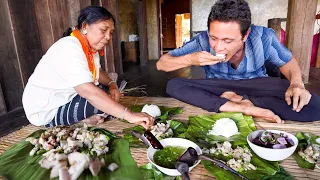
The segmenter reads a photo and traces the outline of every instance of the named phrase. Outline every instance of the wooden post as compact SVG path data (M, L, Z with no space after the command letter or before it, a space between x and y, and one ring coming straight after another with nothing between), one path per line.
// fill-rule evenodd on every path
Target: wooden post
M108 72L116 72L119 74L123 74L122 61L121 51L120 36L120 30L119 15L118 0L101 0L101 6L106 8L114 17L116 22L115 23L115 31L114 31L112 39L108 44L106 48L106 52L105 56L107 61L104 63L106 64L108 68Z
M310 56L312 48L313 34L317 4L317 0L289 0L288 11L288 16L286 31L287 31L286 36L286 47L291 50L294 56L297 60L301 69L302 73L302 78L304 83L308 83L309 74L310 66L310 60L311 56Z
M319 43L317 53L316 66L316 68L320 68L320 36L319 39Z
M7 110L4 98L1 86L1 83L0 86L0 115L7 112Z
M157 0L157 11L158 19L157 17L158 33L158 56L159 60L160 58L163 54L163 49L162 34L162 18L161 7L161 3L163 3L163 0Z
M182 46L182 15L180 14L176 14L175 17L175 28L176 44L176 48L178 48Z
M272 18L274 19L269 19L268 22L268 28L272 28L276 33L279 40L281 39L281 22L286 21L286 18Z
M138 22L139 36L139 40L140 58L140 66L145 66L148 60L148 50L147 31L147 24L146 5L146 0L138 0Z

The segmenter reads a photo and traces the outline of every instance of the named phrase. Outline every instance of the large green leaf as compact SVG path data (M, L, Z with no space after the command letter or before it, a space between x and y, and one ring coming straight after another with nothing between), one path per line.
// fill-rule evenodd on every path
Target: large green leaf
M274 176L279 169L279 166L277 162L271 162L264 160L260 158L252 152L251 152L253 155L251 159L251 164L252 164L258 168L255 170L250 170L241 172L242 175L249 179L259 179L266 176ZM205 168L213 175L219 180L226 179L235 180L240 179L238 180L242 179L231 172L230 172L215 165L208 161L201 161ZM231 158L229 157L225 157L222 155L214 157L221 160L222 160L226 162Z
M254 122L251 116L245 116L241 113L230 113L226 112L224 113L218 113L214 115L210 115L190 116L189 119L189 125L188 130L187 132L193 137L199 140L205 140L210 143L213 144L217 142L220 142L229 141L233 142L233 145L243 145L247 144L246 139L247 135L256 130L256 128L254 124ZM222 118L229 118L235 121L236 124L240 133L241 134L234 135L228 138L221 136L209 135L207 134L209 130L211 130L213 125L214 125L217 120L221 119Z
M136 131L140 133L141 134L143 134L145 132L145 128L139 125L140 126L136 126L129 128L127 128L123 130L124 134L123 138L127 140L129 142L130 146L130 147L141 148L147 148L147 145L146 145L132 134L132 131Z
M29 153L33 147L33 145L26 141L21 141L16 144L3 153L0 157L0 174L5 177L9 179L30 180L45 179L49 179L50 173L51 170L41 168L38 162L43 158L41 155L29 156ZM92 176L89 170L85 170L82 174L79 179L119 179L123 180L130 179L142 179L141 174L134 160L131 155L129 148L129 142L123 139L116 139L109 136L111 140L110 153L103 156L105 159L106 165L100 172L96 178ZM113 172L109 171L106 167L111 163L117 163L119 166L119 168ZM33 137L39 137L43 129L32 134ZM94 128L102 132L104 130Z
M159 107L161 112L161 116L157 118L160 118L162 122L163 121L167 120L168 116L177 114L181 114L182 112L182 108L180 107L171 107L161 106L157 106ZM130 105L130 110L134 112L141 112L144 105L132 105L131 107Z
M294 176L293 178L289 173L284 170L284 168L280 167L276 174L272 176L265 176L262 178L260 179L263 180L294 180Z
M252 117L244 115L241 113L220 113L213 115L189 116L189 126L187 132L193 139L189 139L197 142L198 146L209 148L217 142L230 141L233 147L240 146L244 146L248 147L246 139L247 135L256 130ZM266 176L274 175L279 169L278 162L269 162L260 158L252 152L253 155L251 161L252 164L258 168L253 171L243 171L242 174L249 179L259 179ZM233 120L236 124L238 128L240 134L234 135L228 138L223 136L207 135L208 131L211 130L216 121L222 118L229 118ZM230 179L239 179L239 177L230 172L218 167L207 161L202 161L205 168L219 180ZM231 158L229 157L222 157L222 156L214 157L222 160L227 161Z
M147 164L139 168L143 178L143 180L181 180L181 178L179 177L174 177L166 175L160 171L153 165L150 163Z
M317 138L319 138L319 136L314 135L310 133L298 132L296 135L297 138L299 142L296 150L294 154L295 159L299 167L309 169L315 169L315 163L311 163L302 158L298 153L300 150L304 150L305 149L309 146L313 144L316 144L320 146L316 141Z

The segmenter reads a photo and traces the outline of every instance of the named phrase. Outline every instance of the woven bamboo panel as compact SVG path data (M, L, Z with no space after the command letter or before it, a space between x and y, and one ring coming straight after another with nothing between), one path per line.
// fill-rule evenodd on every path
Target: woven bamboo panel
M135 104L153 104L166 106L173 107L183 107L183 113L178 115L173 116L172 119L175 119L183 121L188 121L188 116L192 115L209 114L214 114L204 110L171 98L140 97L124 97L121 99L121 103L127 106ZM312 134L320 135L320 122L303 123L291 121L286 121L285 124L280 124L270 123L265 120L261 119L255 119L257 128L260 129L274 129L281 130L295 134L295 133L300 131L314 133ZM294 159L291 157L280 163L282 167L297 179L306 180L308 179L313 180L318 180L320 176L320 169L312 170L308 170L299 168ZM17 142L25 138L33 132L42 128L31 125L28 125L4 137L0 138L0 154L13 145ZM99 125L98 126L109 130L118 135L122 135L122 129L135 126L134 124L130 124L126 123L113 119L114 120L109 120ZM146 149L141 148L131 148L131 152L139 167L149 162L146 155ZM199 164L195 169L193 169L190 175L191 179L213 179L215 178L204 169L203 165Z

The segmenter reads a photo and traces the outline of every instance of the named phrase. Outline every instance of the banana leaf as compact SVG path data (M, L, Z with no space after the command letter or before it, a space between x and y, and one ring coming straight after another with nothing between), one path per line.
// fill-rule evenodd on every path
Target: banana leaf
M143 134L145 132L145 128L139 125L140 126L135 126L131 128L127 128L123 130L124 134L123 138L127 140L129 143L130 147L139 148L147 148L148 146L146 145L132 134L132 131L136 131L140 133L141 134Z
M159 107L161 112L161 116L157 118L160 118L161 120L160 122L164 121L168 119L168 116L177 114L181 114L183 112L181 107L171 107L161 106L157 106ZM130 105L130 110L134 112L141 112L144 105L132 105L131 107Z
M229 141L235 149L236 146L244 146L248 147L246 139L247 135L256 130L252 117L244 115L241 113L220 113L213 115L189 116L189 124L187 132L192 141L196 142L201 147L211 148L215 143L220 142ZM258 168L256 170L246 171L240 173L249 179L259 179L265 176L272 176L279 170L279 166L277 162L271 162L264 160L260 158L252 152L251 164L252 164ZM229 118L235 121L238 128L240 134L237 134L227 138L223 136L207 135L208 131L212 129L212 127L217 120L223 118ZM240 178L232 173L221 168L207 161L202 161L202 163L207 170L219 180L240 179ZM231 157L223 157L222 156L214 157L224 161L228 161Z
M211 144L215 144L216 142L220 142L229 141L234 143L232 144L236 146L239 145L243 145L247 144L247 143L246 139L247 135L256 130L256 128L253 120L251 116L247 116L242 114L243 113L235 113L226 112L222 113L218 113L213 115L211 115L189 116L189 126L187 131L190 136L194 138L195 139L189 139L192 140L199 141L200 145L203 140L210 143ZM229 118L235 121L236 124L240 133L227 138L223 136L207 135L208 131L212 129L212 127L215 123L218 120L222 118Z
M141 141L132 134L132 132L133 130L138 132L141 134L142 134L146 131L145 130L142 126L135 126L131 128L127 128L123 130L124 134L123 138L129 141L130 147L141 148L147 148L147 146ZM165 123L170 123L170 127L173 131L173 137L176 137L185 138L185 134L184 134L187 130L188 125L184 123L177 120L170 120L166 121L161 121Z
M317 139L320 137L309 133L299 132L296 135L297 138L299 142L296 150L294 154L295 159L299 167L307 169L315 169L315 163L311 163L302 158L298 153L300 150L304 150L305 149L309 146L313 144L320 146L319 142L318 144L316 140Z
M290 175L287 171L285 171L283 167L280 167L276 174L272 176L265 176L259 180L294 180L295 178Z
M251 164L252 164L258 168L255 170L251 170L239 172L244 176L249 179L260 179L266 176L271 176L275 175L279 168L278 162L272 162L264 160L260 158L253 152L250 153L252 153ZM201 161L201 162L207 170L219 180L227 179L230 180L238 180L242 179L231 172L228 171L215 165L208 161ZM226 162L232 157L226 157L222 155L218 155L220 156L213 156L217 159L218 159L222 160Z
M139 168L143 178L143 180L181 180L181 179L178 175L177 177L169 176L165 174L158 170L155 166L150 163L147 164Z
M43 157L40 155L29 156L29 153L33 147L33 145L26 141L20 141L12 147L0 155L0 174L8 179L30 180L45 179L49 179L51 170L43 169L38 163ZM96 177L92 176L90 170L85 170L79 178L80 179L119 179L123 180L130 179L142 179L141 174L134 160L131 155L129 148L129 144L126 140L114 138L115 135L109 136L110 130L106 135L111 139L110 152L109 154L102 156L105 160L106 164ZM119 168L112 172L107 169L107 168L110 163L115 163L119 165ZM44 130L39 130L34 133L30 136L38 138ZM95 131L106 132L105 130L98 128L94 128Z

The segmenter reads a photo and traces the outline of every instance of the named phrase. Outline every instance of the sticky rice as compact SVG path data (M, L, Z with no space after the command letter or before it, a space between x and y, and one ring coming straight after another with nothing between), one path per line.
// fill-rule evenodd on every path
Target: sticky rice
M228 118L224 118L217 120L213 126L211 131L210 129L208 133L208 134L213 135L220 135L228 138L236 134L239 134L237 125L236 124L232 119Z

